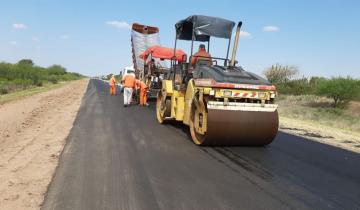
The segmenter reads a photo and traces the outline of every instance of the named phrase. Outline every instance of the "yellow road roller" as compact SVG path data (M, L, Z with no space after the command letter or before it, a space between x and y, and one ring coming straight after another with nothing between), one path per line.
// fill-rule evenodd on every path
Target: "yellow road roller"
M176 35L174 51L179 40L191 41L191 52L189 58L181 62L174 57L171 62L170 72L162 82L162 86L157 98L156 113L158 122L163 123L170 121L179 121L189 126L192 139L196 145L207 146L263 146L273 142L278 130L278 119L277 104L275 104L276 93L276 87L263 78L240 67L235 59L242 22L237 24L231 59L228 58L230 49L232 33L235 22L220 18L198 15L194 15L175 23ZM228 44L225 58L213 57L203 57L193 53L194 44L200 42L203 46L207 43L207 52L210 47L210 41L212 37L227 39ZM196 55L196 64L192 63Z

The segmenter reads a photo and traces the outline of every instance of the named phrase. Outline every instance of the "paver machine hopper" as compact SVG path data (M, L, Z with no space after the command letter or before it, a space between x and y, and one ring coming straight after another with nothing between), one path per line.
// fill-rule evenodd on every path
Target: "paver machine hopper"
M278 128L278 119L277 104L275 104L276 88L266 80L255 74L245 70L237 65L236 54L242 22L237 24L231 59L228 58L230 49L232 33L235 23L221 18L195 15L178 22L175 26L176 30L175 51L178 40L184 40L191 41L191 51L188 62L180 62L175 59L173 60L168 78L162 81L162 88L158 95L156 110L157 119L161 124L171 120L180 121L189 126L192 139L195 144L207 146L234 146L238 145L261 146L271 143L277 134ZM191 64L195 42L206 42L209 49L211 37L229 39L225 58L198 59L194 67Z
M132 26L131 35L131 41L132 55L133 63L135 71L136 78L142 80L144 79L144 60L139 58L140 54L142 53L149 48L156 45L160 45L160 43L159 28L154 26L149 26L136 23L135 22Z

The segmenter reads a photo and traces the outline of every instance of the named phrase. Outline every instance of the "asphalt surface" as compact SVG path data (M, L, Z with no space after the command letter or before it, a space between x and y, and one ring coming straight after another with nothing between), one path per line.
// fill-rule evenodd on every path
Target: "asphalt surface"
M176 123L161 125L156 122L154 103L149 108L135 107L122 108L122 96L109 97L106 83L98 80L91 80L73 128L68 138L53 180L46 195L42 209L167 209L321 209L360 209L360 155L284 133L279 132L275 141L267 147L221 147L213 148L196 146L191 142L187 127Z

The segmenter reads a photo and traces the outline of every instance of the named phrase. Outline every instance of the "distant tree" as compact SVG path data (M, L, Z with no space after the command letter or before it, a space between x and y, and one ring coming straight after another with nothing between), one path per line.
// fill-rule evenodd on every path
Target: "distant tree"
M66 74L66 68L65 68L60 65L53 65L47 68L49 74L52 75L62 75Z
M106 80L110 80L113 74L109 74L107 75L106 76Z
M19 61L18 64L21 65L34 66L34 62L30 59L23 59Z
M321 96L325 96L334 100L333 106L336 107L341 103L345 104L351 100L358 97L360 93L360 87L358 83L358 80L355 80L349 77L345 78L341 77L333 77L333 78L326 80L320 80L316 86L316 94Z
M284 65L276 64L277 65L273 65L269 68L267 69L262 73L265 75L269 82L276 84L282 84L287 82L291 79L298 74L299 71L297 67L295 66Z

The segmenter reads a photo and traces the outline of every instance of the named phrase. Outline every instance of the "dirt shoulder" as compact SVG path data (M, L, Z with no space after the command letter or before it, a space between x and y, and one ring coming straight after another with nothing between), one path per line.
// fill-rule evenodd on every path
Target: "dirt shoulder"
M321 125L315 122L307 121L280 116L280 125L279 129L282 131L306 138L311 140L334 146L351 151L355 152L360 153L360 134L356 132L348 131L343 129L339 129L332 127Z
M338 147L355 152L360 153L360 103L355 101L351 102L342 108L333 108L331 99L326 98L313 95L282 95L278 98L280 122L280 130L289 133L304 137L308 139L327 144Z
M25 98L0 105L0 209L39 209L50 181L58 163L59 156L65 144L65 140L71 129L87 86L88 79L71 82L64 86L45 92L33 95Z

